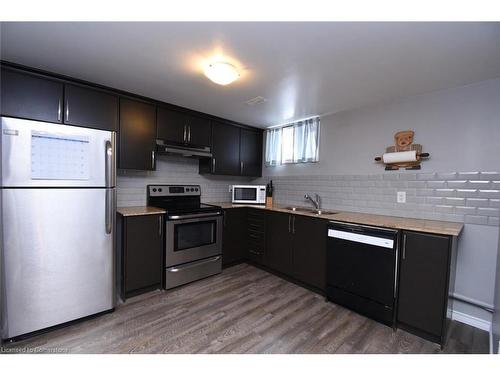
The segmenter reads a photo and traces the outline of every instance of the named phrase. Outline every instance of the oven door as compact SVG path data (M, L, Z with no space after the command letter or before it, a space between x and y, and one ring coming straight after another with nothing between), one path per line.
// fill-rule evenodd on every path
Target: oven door
M216 213L209 213L171 216L167 216L166 227L166 254L165 259L167 267L173 266L202 259L221 254L222 248L222 214L218 212Z

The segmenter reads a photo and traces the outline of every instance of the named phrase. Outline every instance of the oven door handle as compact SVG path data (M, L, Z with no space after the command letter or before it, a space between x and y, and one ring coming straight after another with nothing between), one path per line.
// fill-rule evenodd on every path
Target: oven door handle
M207 217L218 216L222 214L222 212L218 211L214 212L206 213L195 214L181 215L169 215L167 218L170 220L178 220L196 218L202 218Z
M177 272L182 271L186 269L198 266L202 264L210 263L218 261L221 257L220 256L216 256L216 257L193 262L186 265L168 268L167 269L168 272Z

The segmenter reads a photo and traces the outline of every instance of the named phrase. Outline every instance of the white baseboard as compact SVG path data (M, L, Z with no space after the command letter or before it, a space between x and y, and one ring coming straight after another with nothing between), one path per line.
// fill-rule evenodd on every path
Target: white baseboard
M491 322L486 320L482 319L454 310L453 312L452 310L452 315L451 319L471 326L489 332L491 331Z

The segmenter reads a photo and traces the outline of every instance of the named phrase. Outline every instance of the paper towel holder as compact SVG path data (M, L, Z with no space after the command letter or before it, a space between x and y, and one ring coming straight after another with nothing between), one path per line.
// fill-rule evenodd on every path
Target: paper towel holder
M385 170L398 170L403 167L407 170L421 170L421 161L430 157L430 153L422 153L422 144L413 144L414 130L406 130L395 133L394 137L395 145L387 147L385 153L381 156L375 157L375 162L380 162L385 164Z

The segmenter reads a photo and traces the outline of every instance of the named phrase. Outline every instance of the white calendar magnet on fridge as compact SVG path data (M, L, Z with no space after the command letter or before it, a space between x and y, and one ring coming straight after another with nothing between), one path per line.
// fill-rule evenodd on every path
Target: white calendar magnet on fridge
M31 179L77 180L88 180L90 176L89 165L89 154L90 150L89 137L56 134L52 133L31 131Z

